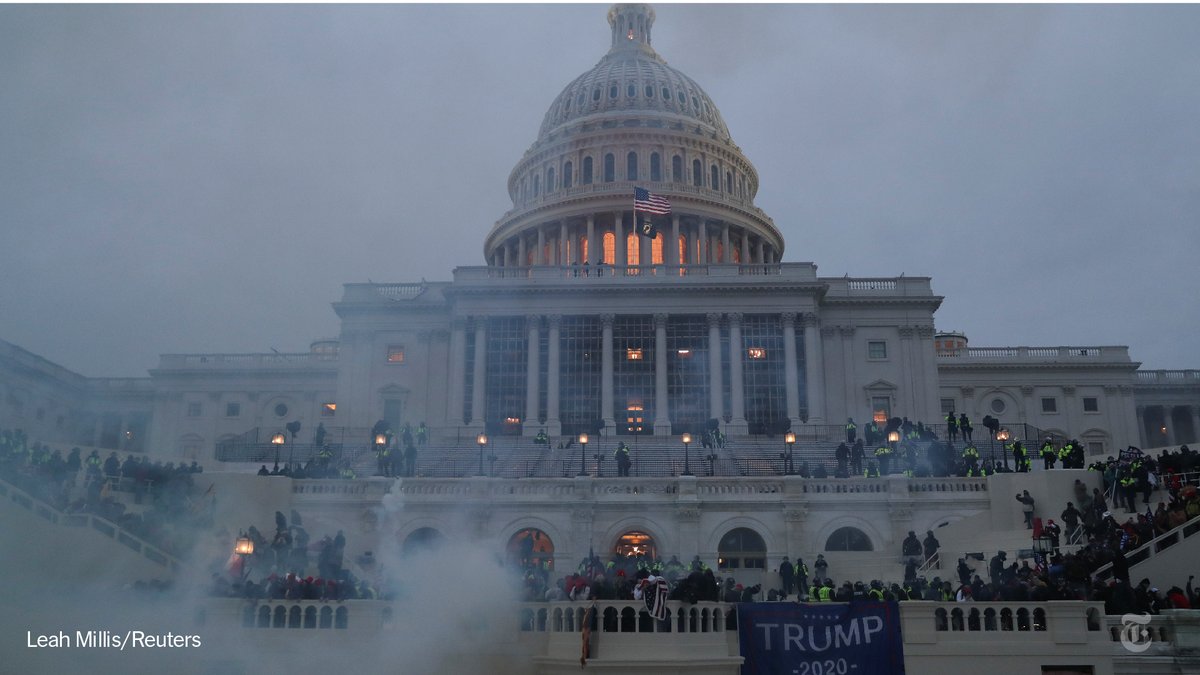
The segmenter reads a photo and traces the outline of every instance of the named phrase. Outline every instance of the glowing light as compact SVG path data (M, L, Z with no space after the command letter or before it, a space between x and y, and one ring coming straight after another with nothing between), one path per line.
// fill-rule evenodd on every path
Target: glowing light
M634 361L643 360L643 350L639 348L628 348L626 356L627 360Z
M766 349L759 347L750 347L747 351L748 358L754 360L760 360L766 358Z

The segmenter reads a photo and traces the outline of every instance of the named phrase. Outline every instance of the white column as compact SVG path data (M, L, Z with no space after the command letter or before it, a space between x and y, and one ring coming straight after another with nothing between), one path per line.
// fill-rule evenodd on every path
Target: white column
M450 379L449 394L447 424L457 427L463 424L465 361L465 319L461 317L453 317L452 324L449 365Z
M825 424L824 377L824 370L823 347L818 318L815 313L807 313L803 315L804 327L806 375L806 388L809 424Z
M527 323L527 374L525 418L523 422L523 436L535 436L540 429L539 411L539 359L540 315L531 314L526 317Z
M615 318L613 314L602 314L600 318L602 325L602 368L601 391L601 415L605 425L606 431L610 436L616 427L613 412L613 374L614 370L613 357L613 322Z
M486 350L486 326L487 318L482 316L475 316L475 334L473 376L472 409L470 426L482 430L485 424L484 419L485 412L484 408L486 384L486 372L485 368Z
M729 225L727 223L722 224L721 231L722 257L721 263L728 264L732 262L732 250L731 252Z
M655 403L654 436L668 436L672 434L669 409L667 366L667 327L668 315L664 313L654 314L655 332Z
M537 247L534 258L534 265L543 265L547 263L544 257L546 239L545 235L545 231L543 227L539 226L537 229Z
M1173 410L1174 406L1170 405L1162 405L1163 417L1163 425L1166 429L1166 445L1170 446L1176 444L1176 436L1173 421Z
M526 237L523 234L518 237L518 265L516 266L522 267L526 266L528 258L527 251Z
M723 421L724 416L723 409L722 375L720 349L720 327L721 313L707 313L708 327L708 343L710 387L710 417Z
M1136 406L1135 413L1136 411L1137 435L1134 440L1137 442L1138 447L1145 447L1147 443L1145 438L1146 434L1145 414L1146 410L1145 406Z
M697 262L701 264L705 264L709 262L708 249L709 244L707 230L707 222L702 219L698 221L696 235L699 243L698 258Z
M628 265L626 246L626 239L622 222L623 214L617 211L614 215L614 267L622 268Z
M673 214L670 241L665 243L664 252L664 258L668 265L676 266L684 264L679 258L679 247L678 243L680 234L680 217Z
M587 222L586 226L587 230L586 234L588 243L587 248L587 257L586 261L589 263L589 267L595 265L600 258L597 252L597 240L593 215L589 214L587 217Z
M783 329L786 408L788 417L794 429L798 428L801 423L799 412L798 363L795 340L795 324L796 314L792 312L786 312L781 315Z
M565 220L560 223L559 237L558 241L559 265L569 265L571 262L570 258L573 253L568 249L572 248L568 245L569 237L568 226ZM578 259L578 254L575 252L576 260Z
M547 386L547 416L546 425L548 434L555 436L561 435L561 423L559 417L560 352L560 315L549 315L547 319L548 325L548 363Z
M744 228L742 230L740 244L740 256L742 264L751 264L750 251L750 247L748 234Z
M756 243L756 247L755 262L760 263L760 264L765 263L764 254L764 241L760 238Z
M730 329L729 356L730 362L731 392L731 421L729 425L729 433L742 434L748 433L748 429L745 414L743 378L743 360L744 346L741 337L742 313L729 313L728 317Z

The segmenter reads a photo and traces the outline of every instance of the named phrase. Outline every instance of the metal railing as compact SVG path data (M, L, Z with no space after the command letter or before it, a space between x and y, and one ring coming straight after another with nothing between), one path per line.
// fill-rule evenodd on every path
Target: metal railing
M1135 566L1146 561L1163 552L1167 549L1200 532L1200 516L1197 516L1165 533L1145 543L1126 555L1126 560L1130 571ZM1111 562L1096 569L1091 575L1094 580L1107 581L1113 577Z

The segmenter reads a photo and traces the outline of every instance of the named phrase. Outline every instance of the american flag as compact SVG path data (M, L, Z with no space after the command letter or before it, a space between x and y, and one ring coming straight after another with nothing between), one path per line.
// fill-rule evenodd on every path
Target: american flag
M644 188L639 187L635 187L635 194L634 211L648 213L656 215L669 215L671 212L669 201L664 197L654 195Z
M643 582L646 586L643 597L649 613L656 620L665 620L668 611L667 602L669 591L668 584L665 578L659 577L652 577Z

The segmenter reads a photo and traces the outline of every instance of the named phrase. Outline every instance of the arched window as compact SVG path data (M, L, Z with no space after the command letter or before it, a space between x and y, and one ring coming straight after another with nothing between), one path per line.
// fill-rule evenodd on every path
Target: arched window
M638 181L638 157L636 152L629 152L627 155L627 180L632 181Z
M682 172L682 158L677 155L672 157L672 180L678 183L682 183L684 180Z
M662 87L661 91L661 95L664 100L669 101L671 100L671 93L667 87Z
M710 185L711 189L716 190L720 190L720 184L719 171L717 165L712 165L710 173Z
M533 197L538 197L540 192L540 176L535 175L533 181Z
M693 162L693 184L698 187L703 187L703 182L702 165L699 159L695 159Z
M607 153L604 158L604 182L613 182L615 179L615 156L611 153Z
M583 167L582 184L593 184L593 160L590 156L583 159Z
M593 89L592 98L593 102L598 102L601 97L601 88L598 86Z
M573 173L573 167L572 162L569 161L564 164L563 173L563 188L568 189L572 187Z
M852 527L843 527L833 532L828 539L825 546L825 551L873 551L872 544L868 536L859 529Z
M546 189L547 193L554 191L555 187L555 169L551 167L547 169L546 185Z
M733 193L733 182L732 173L727 171L726 174L726 193Z
M758 533L748 528L735 528L723 536L718 546L718 568L723 570L748 568L753 569L766 569L766 546L764 541Z
M651 154L650 163L650 181L662 181L661 160L659 153L655 152Z
M645 85L644 91L646 98L654 98L654 89L653 85Z
M624 557L631 557L644 556L649 559L658 558L656 544L649 534L639 531L631 531L624 534L618 539L613 551L616 555Z
M664 232L658 232L652 243L652 264L657 265L665 264L664 257Z
M589 243L586 234L579 237L578 249L580 253L579 261L580 263L589 261L588 254L589 256Z
M578 95L576 102L578 107L582 109L585 101L585 93L581 91Z
M606 264L611 265L615 264L615 234L612 232L606 232L603 236L603 262Z
M681 265L689 264L687 253L687 239L686 235L680 234L677 242L678 250L678 260Z
M635 98L637 93L636 85L632 83L627 85L627 93L626 91L627 98Z
M641 236L635 232L630 232L626 238L626 264L633 266L640 264L640 240Z
M402 554L407 555L415 553L424 550L434 550L440 546L444 539L444 535L437 530L429 527L424 527L416 530L409 534L404 540L402 544Z
M510 539L506 548L509 563L525 569L552 569L553 561L554 545L549 536L541 530L533 528L528 528L515 533Z
M619 94L619 89L616 83L612 83L610 86L609 93L610 99L617 99Z

